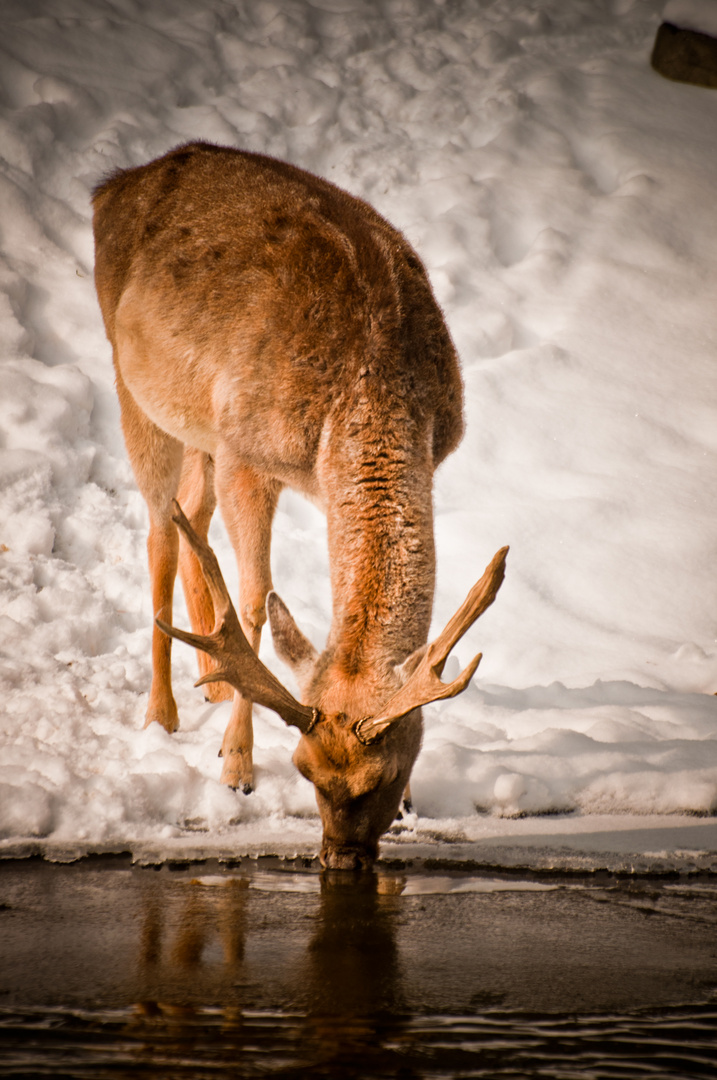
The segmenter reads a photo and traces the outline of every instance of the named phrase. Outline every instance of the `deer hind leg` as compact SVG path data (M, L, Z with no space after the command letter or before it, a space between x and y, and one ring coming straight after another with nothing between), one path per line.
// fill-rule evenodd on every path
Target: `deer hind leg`
M172 521L154 517L150 510L150 527L147 545L153 609L154 616L166 620L171 617L178 556L178 537ZM152 678L145 727L156 721L171 734L179 727L178 713L171 685L171 646L163 640L166 636L154 625L152 639Z
M127 388L117 367L117 389L121 408L122 424L127 450L138 486L147 504L150 524L147 545L153 614L170 622L172 615L173 594L178 562L179 537L172 519L173 509L172 502L179 484L183 453L183 445L154 425L139 408ZM170 733L178 728L178 713L171 685L171 641L154 625L152 640L152 677L145 726L156 721Z
M211 519L216 505L214 481L214 462L208 454L190 447L185 447L182 470L177 499L195 532L206 542ZM197 558L184 537L180 533L179 556L179 571L191 624L194 632L205 636L211 634L214 626L214 610L213 603ZM209 683L204 686L205 699L216 702L232 699L234 691L227 683ZM216 666L206 652L197 649L197 657L200 676L207 674Z
M279 482L263 477L251 469L239 468L219 455L216 461L216 488L220 509L236 555L239 574L239 614L244 632L254 651L258 653L262 627L266 619L266 597L272 587L270 567L271 526L280 488ZM252 703L235 692L231 716L224 737L220 754L223 759L221 782L233 788L241 787L246 795L253 790L253 748Z

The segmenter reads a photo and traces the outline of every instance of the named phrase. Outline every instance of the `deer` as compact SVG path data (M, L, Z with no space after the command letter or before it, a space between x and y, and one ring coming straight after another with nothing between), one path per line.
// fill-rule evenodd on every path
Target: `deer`
M500 550L442 633L428 645L435 581L432 486L435 468L458 446L463 433L463 388L457 354L422 262L402 234L366 202L297 166L258 153L194 141L145 164L117 171L94 189L95 286L113 359L125 445L149 518L147 549L153 611L152 672L145 724L159 723L170 734L179 726L171 682L171 642L177 637L197 649L201 684L209 701L234 700L221 748L221 782L248 794L254 789L252 704L267 706L301 733L293 759L300 773L313 783L323 831L319 861L329 870L369 868L378 856L378 842L398 813L422 739L422 705L463 692L480 662L481 653L449 684L440 679L449 651L493 600L503 579L507 547ZM321 653L299 628L273 587L270 564L271 524L281 490L288 486L320 506L326 514L333 618ZM235 610L207 537L217 504L237 559L240 613ZM301 702L258 659L261 634L268 616L277 657L294 672ZM193 632L172 627L173 590L178 571Z

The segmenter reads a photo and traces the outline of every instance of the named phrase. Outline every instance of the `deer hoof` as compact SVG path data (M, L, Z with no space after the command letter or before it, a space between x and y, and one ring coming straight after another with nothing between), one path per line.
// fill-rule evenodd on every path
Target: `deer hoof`
M224 683L215 683L211 684L206 684L203 689L205 701L209 703L217 703L233 699L234 693L232 687Z
M251 758L247 761L241 751L224 751L222 755L223 764L220 778L220 782L235 790L241 788L244 795L253 792L253 774Z
M253 792L254 788L251 784L245 783L241 787L242 794L249 796ZM239 786L238 784L227 784L232 791L237 791Z
M205 701L209 703L217 703L234 698L234 690L230 685L224 682L212 682L204 685L202 689ZM218 669L217 664L205 653L198 653L198 665L199 675L202 677Z
M413 806L410 797L403 796L394 820L397 822L403 821L407 818L413 817Z
M159 711L161 710L148 710L145 721L144 728L148 728L152 723L157 722L170 734L174 733L179 727L179 720L176 705L173 710Z

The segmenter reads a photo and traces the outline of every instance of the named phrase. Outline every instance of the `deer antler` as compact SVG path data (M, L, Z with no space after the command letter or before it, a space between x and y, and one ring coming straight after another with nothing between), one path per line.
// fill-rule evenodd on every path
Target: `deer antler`
M173 519L198 557L214 605L215 625L212 635L202 636L178 630L156 617L155 623L165 634L205 651L219 663L219 669L200 678L195 685L199 686L214 681L226 681L246 698L274 710L290 725L296 727L306 735L318 718L317 710L300 704L257 657L244 634L213 551L194 531L178 503L175 499L176 512Z
M479 653L456 679L449 683L443 683L440 677L450 651L476 620L492 603L504 578L505 561L509 548L504 546L494 557L481 578L473 587L462 605L439 635L428 647L404 686L386 703L382 712L375 716L362 719L355 726L354 731L360 742L367 744L377 739L390 725L418 707L436 700L455 696L466 689L483 655Z

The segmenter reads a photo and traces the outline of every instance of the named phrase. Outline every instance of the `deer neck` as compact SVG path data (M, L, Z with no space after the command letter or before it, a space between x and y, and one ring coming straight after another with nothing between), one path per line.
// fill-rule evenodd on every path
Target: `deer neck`
M365 685L366 694L375 694L375 683L385 681L387 672L428 639L435 580L435 556L433 530L431 433L414 417L393 408L383 399L379 407L356 408L335 427L325 442L320 471L327 512L333 603L333 617L326 658L338 681Z

